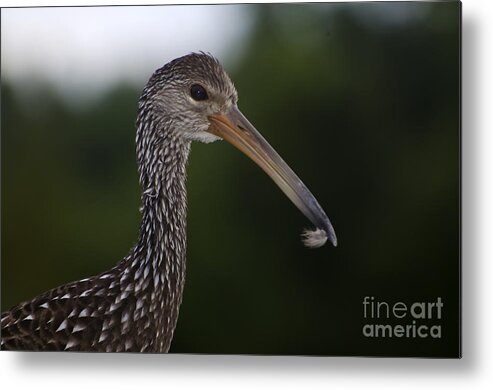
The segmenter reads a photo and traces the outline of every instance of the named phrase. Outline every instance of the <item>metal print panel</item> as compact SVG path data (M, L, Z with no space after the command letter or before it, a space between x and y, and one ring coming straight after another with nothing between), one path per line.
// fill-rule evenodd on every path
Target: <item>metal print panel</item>
M99 7L6 8L1 11L2 258L2 350L365 356L460 358L460 2L428 2Z

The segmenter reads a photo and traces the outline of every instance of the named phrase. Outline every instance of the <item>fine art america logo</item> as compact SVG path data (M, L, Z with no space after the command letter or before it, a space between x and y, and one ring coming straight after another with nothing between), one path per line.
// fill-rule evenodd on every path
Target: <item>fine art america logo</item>
M406 303L400 301L391 303L377 300L372 296L365 296L362 301L365 323L362 329L363 335L368 338L431 338L440 339L442 334L442 330L440 322L442 318L444 304L441 297L437 297L434 301Z

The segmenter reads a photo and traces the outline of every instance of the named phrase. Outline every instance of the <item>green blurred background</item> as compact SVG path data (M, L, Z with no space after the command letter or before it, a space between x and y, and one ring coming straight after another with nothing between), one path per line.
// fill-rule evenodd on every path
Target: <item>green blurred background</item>
M230 48L237 59L225 64L240 94L239 107L313 192L333 222L340 246L311 250L304 248L298 236L307 221L258 167L225 142L193 145L188 172L188 270L184 298L171 352L212 353L431 356L453 357L459 354L460 162L460 6L458 2L413 3L291 4L239 6L251 20L251 28L240 46ZM134 147L134 122L140 89L125 80L88 103L71 105L47 83L26 93L2 76L1 101L2 310L60 284L99 273L117 263L136 241L139 224L139 192ZM441 339L369 339L362 336L363 317L362 300L366 296L389 302L435 301L439 295L445 303Z

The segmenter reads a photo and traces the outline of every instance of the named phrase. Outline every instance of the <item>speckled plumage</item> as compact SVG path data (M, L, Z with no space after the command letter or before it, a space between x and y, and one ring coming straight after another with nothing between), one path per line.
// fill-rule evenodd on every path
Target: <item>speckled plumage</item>
M2 314L1 331L1 348L15 350L42 350L168 352L175 328L185 280L186 234L186 165L192 139L201 139L202 126L194 116L183 110L186 97L181 97L181 90L191 82L202 82L224 99L219 101L226 105L229 98L236 102L236 92L229 78L216 60L207 54L192 54L172 61L154 73L144 90L139 101L137 123L136 145L140 184L142 188L142 220L138 241L127 256L113 268L99 275L53 289Z

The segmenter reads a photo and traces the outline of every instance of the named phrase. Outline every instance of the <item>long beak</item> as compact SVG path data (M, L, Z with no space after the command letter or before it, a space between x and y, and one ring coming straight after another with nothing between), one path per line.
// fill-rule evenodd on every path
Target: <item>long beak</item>
M225 114L209 115L210 126L208 131L213 134L226 140L250 158L265 171L296 206L316 227L316 231L305 231L304 236L305 245L312 247L322 246L329 237L333 245L337 247L337 239L333 228L327 216L313 195L299 178L247 119L243 115L235 105Z

